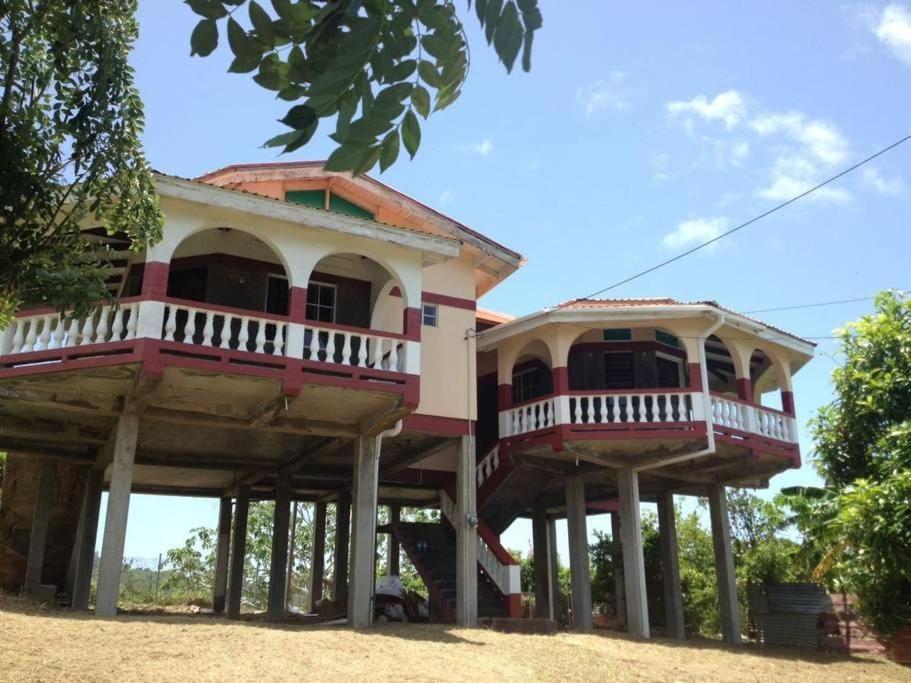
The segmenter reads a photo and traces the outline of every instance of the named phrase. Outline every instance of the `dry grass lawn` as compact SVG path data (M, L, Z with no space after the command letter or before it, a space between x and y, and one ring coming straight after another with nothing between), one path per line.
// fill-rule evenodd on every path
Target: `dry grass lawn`
M703 642L680 645L666 641L638 642L613 634L539 636L507 635L479 629L472 630L422 625L383 625L364 633L339 627L301 626L270 626L254 622L235 623L204 616L124 616L112 621L39 608L17 599L0 596L0 680L273 680L297 678L324 680L445 680L449 681L556 680L610 681L615 680L696 681L733 680L758 681L911 681L911 671L878 657L847 657L754 646L731 648Z

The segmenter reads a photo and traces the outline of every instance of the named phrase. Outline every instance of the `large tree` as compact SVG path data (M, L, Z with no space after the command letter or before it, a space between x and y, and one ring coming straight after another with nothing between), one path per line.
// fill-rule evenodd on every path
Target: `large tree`
M191 53L205 57L213 53L224 34L234 57L228 71L253 74L254 82L293 104L281 122L290 129L264 143L290 153L309 142L322 118L337 120L332 138L338 145L327 161L328 170L366 172L378 162L382 171L396 161L402 145L413 159L420 143L422 119L450 105L458 98L469 71L470 57L465 31L452 0L272 0L269 11L255 0L184 0L201 18L191 35ZM475 0L474 9L488 43L492 45L507 71L511 71L521 52L522 69L529 71L534 33L543 24L536 0Z
M107 255L79 229L103 225L109 232L127 235L137 250L159 236L162 222L149 169L141 151L140 136L144 123L142 106L127 59L137 35L136 0L105 0L97 2L77 2L70 0L3 0L0 4L0 242L0 325L9 319L22 302L38 303L82 314L107 293L105 282L108 275Z

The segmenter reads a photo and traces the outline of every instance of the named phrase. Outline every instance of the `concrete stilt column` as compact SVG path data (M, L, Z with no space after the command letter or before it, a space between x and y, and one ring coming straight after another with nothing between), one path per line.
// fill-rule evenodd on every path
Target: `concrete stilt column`
M628 632L632 635L645 638L650 637L647 601L639 499L638 474L630 469L622 469L617 472L620 501L621 531L624 579Z
M549 618L558 621L562 618L562 607L559 582L559 571L558 556L556 542L556 521L552 518L547 519L547 561L550 605L549 603Z
M390 534L388 540L389 544L388 549L388 573L392 576L398 576L400 573L400 546L394 535ZM401 505L397 504L390 505L390 523L399 523L401 515Z
M88 610L92 575L94 566L95 550L103 484L104 471L99 469L92 469L88 472L80 519L79 532L76 541L76 555L71 603L71 610Z
M587 631L593 629L591 590L584 482L582 476L573 476L566 479L566 504L572 592L572 619L573 629L577 631Z
M248 486L241 486L238 490L235 505L234 523L230 551L230 567L226 609L226 616L230 619L236 619L240 618L244 578L244 570L250 490Z
M476 502L477 480L474 438L463 435L456 474L456 505L458 512L455 524L457 549L456 554L456 620L459 625L470 627L477 625L478 608L477 529L477 511Z
M552 619L552 606L550 572L550 562L548 542L548 521L545 506L537 503L533 506L532 521L532 538L533 546L534 568L535 609L534 616L537 618Z
M615 600L615 606L617 618L626 626L626 617L625 581L624 577L623 565L622 538L620 516L618 512L610 512L612 538L614 542L614 554L613 558L614 568Z
M39 480L33 511L29 546L23 590L26 595L37 596L42 582L47 534L49 525L51 505L53 497L56 472L55 462L46 459L41 466Z
M336 506L336 538L334 568L334 585L333 600L340 605L346 605L348 598L349 552L351 509L351 494L347 491L341 491L338 495Z
M323 590L325 555L326 525L327 503L318 501L315 506L313 525L313 533L311 567L310 608L311 612L316 611L316 605L322 598Z
M126 533L136 447L139 427L139 415L126 413L120 416L115 429L112 466L98 580L95 613L100 616L111 617L116 616L123 559L123 553Z
M659 494L657 501L661 558L667 631L669 636L676 639L685 639L684 616L678 554L675 513L673 493L668 490Z
M215 569L213 585L213 611L217 614L224 614L227 592L229 561L230 537L232 514L232 498L220 498L215 563Z
M736 644L741 642L740 616L729 524L728 510L724 485L711 485L708 493L719 599L723 641Z
M279 472L274 510L271 560L267 610L267 618L272 621L280 621L285 615L285 604L290 522L291 477Z
M375 581L375 563L378 468L381 438L365 436L358 438L355 443L352 529L351 550L351 579L348 597L348 625L357 628L366 628L372 623L373 593Z

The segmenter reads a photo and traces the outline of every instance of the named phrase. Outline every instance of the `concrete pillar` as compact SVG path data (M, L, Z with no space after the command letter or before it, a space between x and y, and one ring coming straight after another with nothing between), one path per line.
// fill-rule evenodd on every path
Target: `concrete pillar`
M351 546L351 578L348 597L348 625L357 628L367 628L372 623L376 565L375 555L376 544L377 491L380 448L381 437L362 436L355 441L352 531Z
M314 613L317 604L322 598L323 590L325 555L326 525L327 503L318 501L315 505L313 525L312 553L311 564L310 609Z
M272 621L279 621L285 616L285 603L290 522L291 488L291 477L285 473L279 472L278 477L274 510L272 544L267 610L267 618Z
M123 560L123 553L126 533L134 463L139 426L139 415L127 413L120 416L115 429L112 466L96 596L96 615L113 618L116 614Z
M235 505L234 524L230 550L230 563L229 582L227 594L226 616L230 619L236 619L240 618L244 576L245 555L250 489L246 486L241 486L238 490Z
M623 564L622 539L620 516L618 512L610 512L612 541L614 542L614 554L613 559L614 569L615 601L616 617L626 626L626 618L625 579L624 577Z
M103 485L104 471L99 469L91 469L87 475L86 484L80 518L79 531L75 544L76 548L76 559L74 569L73 587L71 597L71 610L88 610L92 575L94 567L95 551Z
M33 513L23 590L26 595L37 596L42 582L47 534L49 525L51 506L53 499L56 470L55 462L46 459L41 466Z
M349 553L351 506L351 494L347 491L341 491L338 495L336 506L336 537L334 567L334 585L333 600L340 605L347 605L348 595Z
M556 542L556 521L552 518L547 519L547 559L549 591L550 602L549 607L549 618L559 622L562 615L562 607L559 578L559 569L558 556Z
M227 592L228 573L229 565L230 537L232 515L232 498L222 497L219 503L219 510L215 564L215 571L213 585L213 611L217 614L224 614Z
M388 541L388 573L392 576L398 576L400 573L400 546L394 534L390 534ZM396 524L400 521L401 513L401 505L397 504L390 505L390 523Z
M534 564L535 618L553 619L553 604L551 595L550 562L548 538L548 519L544 505L536 503L533 508L532 523L532 535Z
M638 473L628 469L621 469L617 471L620 502L621 532L625 595L628 632L632 635L644 638L650 637L641 524L639 500Z
M566 479L566 503L572 594L572 619L573 629L577 631L587 631L593 628L591 589L584 481L581 476L573 476Z
M458 625L468 627L477 626L478 606L477 508L476 503L477 480L474 438L470 436L463 436L456 470L456 499L457 519L454 524L456 532L456 619Z
M685 639L685 632L683 606L678 554L674 501L672 491L665 491L658 495L657 503L664 596L667 630L669 637L677 639Z
M711 485L708 493L719 599L723 641L736 644L741 642L740 613L729 525L729 518L724 485Z

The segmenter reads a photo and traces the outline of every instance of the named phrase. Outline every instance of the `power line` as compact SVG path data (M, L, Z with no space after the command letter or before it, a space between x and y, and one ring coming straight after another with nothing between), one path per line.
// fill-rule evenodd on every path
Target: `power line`
M759 309L744 311L747 314L752 314L772 312L794 310L821 307L844 304L862 302L874 300L877 296L867 296L867 297L814 303L771 308Z
M590 299L635 280L679 260L753 224L803 198L854 171L873 160L910 140L911 135L907 135L818 184L735 227L726 231L715 237L686 251L625 279L588 295L584 299ZM556 306L557 310L564 307L574 300Z

